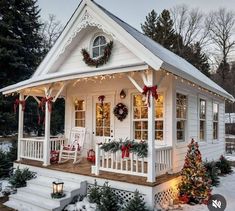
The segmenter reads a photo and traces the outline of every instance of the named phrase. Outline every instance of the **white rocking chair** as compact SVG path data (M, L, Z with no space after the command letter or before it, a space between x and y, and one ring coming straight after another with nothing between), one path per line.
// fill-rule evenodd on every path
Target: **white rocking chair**
M79 163L82 159L82 153L84 145L86 130L85 128L79 127L75 127L71 129L69 143L72 143L67 146L61 145L59 155L59 159L58 163L62 163L66 162L70 160L73 160L73 164Z

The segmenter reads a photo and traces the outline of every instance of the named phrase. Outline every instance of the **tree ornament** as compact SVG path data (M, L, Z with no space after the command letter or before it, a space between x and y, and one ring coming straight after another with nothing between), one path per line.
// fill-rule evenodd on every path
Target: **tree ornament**
M115 106L115 107L113 111L114 115L116 116L118 120L123 121L126 117L128 114L128 110L127 106L123 105L125 104L119 103Z
M103 56L100 57L96 59L91 58L90 54L89 53L86 49L82 49L81 52L83 56L83 61L89 66L95 66L96 68L105 64L109 61L112 51L113 45L113 41L110 41L106 46L104 49L104 53Z

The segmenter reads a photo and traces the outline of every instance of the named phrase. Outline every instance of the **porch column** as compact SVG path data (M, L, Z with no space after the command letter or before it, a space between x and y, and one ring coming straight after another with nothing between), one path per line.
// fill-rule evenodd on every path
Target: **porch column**
M23 137L24 120L24 112L22 108L23 107L21 103L19 103L19 109L18 124L18 144L17 149L18 147L17 156L17 161L20 161L21 159L22 152L21 145L21 140ZM19 100L22 101L24 100L24 96L21 92L19 95Z
M155 140L155 100L153 96L151 94L150 96L150 106L148 109L148 164L147 168L148 172L147 181L150 182L155 182L156 174L155 165L156 159ZM147 74L147 75L148 86L154 86L154 72L156 71L152 70Z
M43 166L47 166L50 165L50 128L51 112L49 110L48 102L49 103L51 102L46 101L45 106L45 135L43 147Z

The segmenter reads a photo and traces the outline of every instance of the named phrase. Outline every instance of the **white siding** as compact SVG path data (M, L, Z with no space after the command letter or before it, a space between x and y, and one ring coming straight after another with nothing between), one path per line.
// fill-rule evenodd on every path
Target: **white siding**
M198 105L198 101L201 95L205 99L207 103L206 130L206 142L199 142L199 148L202 154L203 160L217 160L220 156L220 155L224 154L224 136L225 132L224 115L225 110L224 109L224 101L213 96L207 93L203 92L196 88L191 87L178 81L176 83L176 91L182 92L188 96L188 110L187 135L186 133L187 139L187 143L175 143L174 152L174 172L179 171L182 167L184 163L185 156L187 152L187 146L193 137L197 142L199 139L199 122ZM219 132L218 141L213 141L213 120L212 105L214 101L219 103Z
M91 52L92 42L96 36L100 35L104 35L105 37L108 42L111 38L112 39L109 35L105 34L100 30L94 27L88 27L87 29L83 29L83 30L87 30L86 36L81 36L77 38L77 42L73 41L73 49L66 51L67 55L62 55L62 57L58 59L58 63L53 68L52 72L70 72L74 71L78 72L82 72L94 70L98 69L94 67L90 67L83 61L83 57L80 51L84 48ZM139 63L143 62L117 40L113 40L113 45L112 54L108 63L102 66L102 68L109 68L127 65L127 66L130 65Z

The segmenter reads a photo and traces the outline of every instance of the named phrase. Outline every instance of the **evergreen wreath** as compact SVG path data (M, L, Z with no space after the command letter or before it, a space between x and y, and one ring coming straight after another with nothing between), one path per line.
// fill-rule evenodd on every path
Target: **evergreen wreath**
M96 59L91 58L91 57L89 53L86 49L82 49L81 52L83 56L83 61L89 66L96 66L96 68L103 65L107 63L111 55L113 46L113 41L109 41L111 42L107 43L106 47L104 48L104 52L103 56L100 57Z
M118 120L123 121L126 117L128 114L128 110L127 106L123 105L125 104L119 103L115 106L115 107L113 111L114 115L116 116Z

